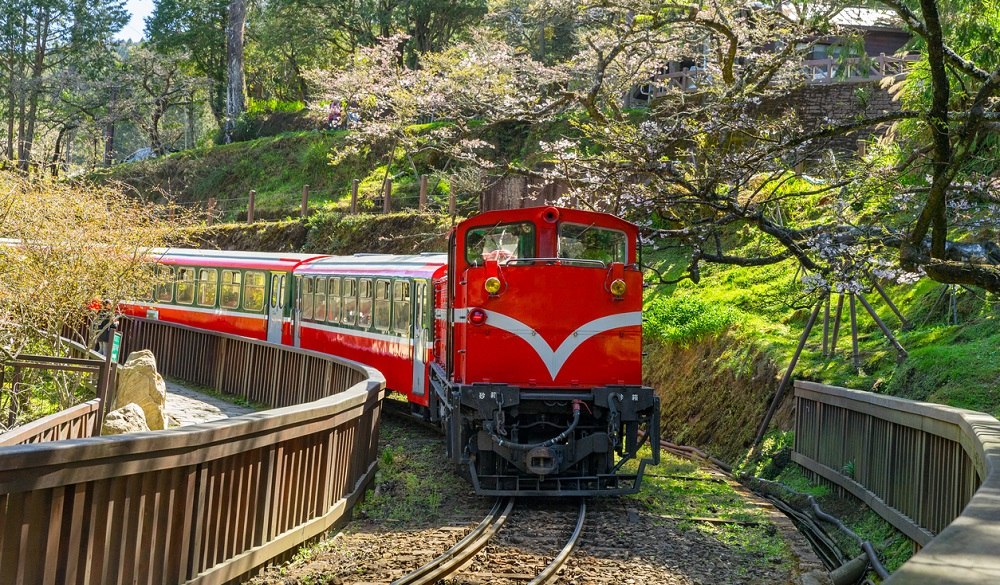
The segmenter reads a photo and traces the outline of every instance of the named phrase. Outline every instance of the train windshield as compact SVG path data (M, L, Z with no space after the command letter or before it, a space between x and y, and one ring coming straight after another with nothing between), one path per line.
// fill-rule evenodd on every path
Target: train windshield
M622 231L597 227L593 223L589 225L563 222L559 225L558 246L558 254L560 258L600 261L606 265L615 262L628 263L627 256L628 247L626 234Z
M470 265L481 266L488 260L494 260L502 264L518 258L535 258L535 226L529 222L516 222L470 229L466 237L466 260Z

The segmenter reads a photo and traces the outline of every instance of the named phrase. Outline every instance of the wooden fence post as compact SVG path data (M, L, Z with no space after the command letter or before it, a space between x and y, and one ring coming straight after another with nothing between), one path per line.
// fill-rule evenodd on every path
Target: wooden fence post
M419 188L419 211L426 211L427 204L428 188L428 178L426 174L420 175Z
M305 184L302 188L301 210L300 215L301 218L306 218L308 214L309 202L309 185Z
M384 182L383 203L383 213L391 213L391 201L392 179L386 178Z
M350 207L350 214L357 214L357 202L359 187L359 180L355 178L352 182L351 204Z
M254 223L254 214L256 191L252 189L249 194L249 198L247 212L247 223Z
M217 204L217 199L214 197L209 197L207 203L207 217L206 221L207 225L212 225Z
M104 418L108 411L108 400L110 387L114 372L112 360L112 349L117 328L113 321L106 332L108 340L104 348L105 354L105 358L100 371L97 389L97 397L100 401L96 416L94 425L93 436L100 436L103 425Z

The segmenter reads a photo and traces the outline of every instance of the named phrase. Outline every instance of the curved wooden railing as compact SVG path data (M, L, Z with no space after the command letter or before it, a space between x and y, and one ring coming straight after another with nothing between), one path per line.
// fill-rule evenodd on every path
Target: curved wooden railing
M280 408L178 429L0 448L0 583L224 583L253 573L257 568L349 517L350 510L374 475L377 458L378 423L385 381L375 370L331 356L153 321L131 320L124 323L126 349L152 348L162 373L210 386L220 381L219 390Z
M795 449L791 459L817 476L840 486L861 500L923 548L892 575L887 584L1000 583L1000 488L1000 423L991 416L977 412L801 381L795 383L796 411Z

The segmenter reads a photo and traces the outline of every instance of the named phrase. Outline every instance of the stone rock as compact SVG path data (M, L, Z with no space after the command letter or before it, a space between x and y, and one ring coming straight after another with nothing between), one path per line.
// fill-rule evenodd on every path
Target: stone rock
M130 353L125 364L118 368L117 383L117 393L110 408L117 409L131 403L138 405L144 413L146 421L150 430L163 430L166 425L165 405L166 401L166 384L157 371L155 357L148 349Z
M136 404L130 403L107 414L104 421L101 433L103 435L111 435L145 431L150 430L147 424L143 409Z

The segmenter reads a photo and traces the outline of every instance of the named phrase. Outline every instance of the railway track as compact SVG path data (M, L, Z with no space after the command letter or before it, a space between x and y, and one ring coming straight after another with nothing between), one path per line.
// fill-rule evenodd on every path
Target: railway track
M447 551L414 571L392 582L392 585L429 585L455 574L468 564L490 541L511 515L515 502L514 498L498 499L489 513L472 531ZM574 550L581 534L586 517L586 501L581 499L579 505L576 523L573 531L566 543L549 564L534 578L530 581L528 585L544 585L553 581L557 574Z

